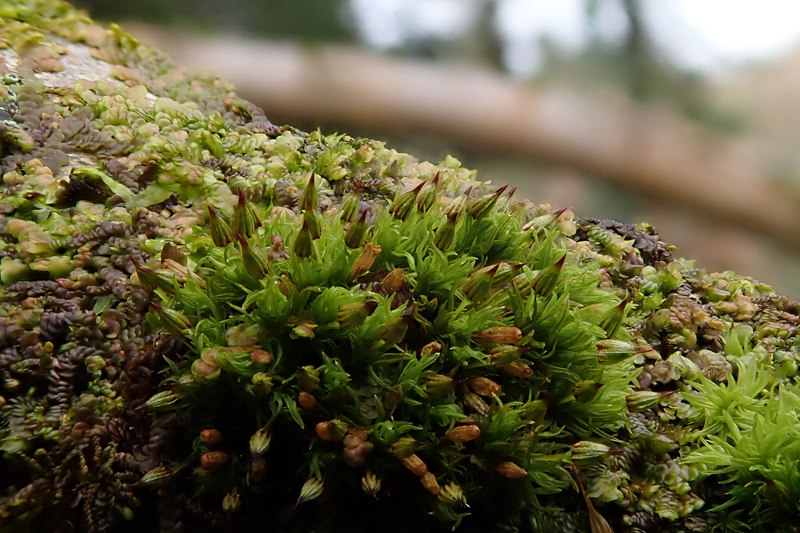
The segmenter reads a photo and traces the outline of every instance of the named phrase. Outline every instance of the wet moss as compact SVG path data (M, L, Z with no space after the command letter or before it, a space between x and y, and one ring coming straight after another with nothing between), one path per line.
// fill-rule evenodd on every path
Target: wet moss
M229 84L210 75L190 75L114 25L103 29L63 2L15 0L0 5L0 192L0 531L227 531L270 527L282 531L446 531L457 525L462 531L613 531L791 531L800 518L798 348L800 306L750 278L694 269L650 228L589 219L514 198L513 191L492 188L451 158L434 165L387 148L381 142L274 126L257 107L238 98Z

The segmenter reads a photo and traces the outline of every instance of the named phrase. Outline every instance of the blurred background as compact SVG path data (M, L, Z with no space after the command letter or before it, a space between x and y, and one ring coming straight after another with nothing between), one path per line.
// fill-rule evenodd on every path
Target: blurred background
M181 66L209 69L235 84L240 95L262 107L274 123L386 140L391 147L432 161L451 154L478 171L480 179L517 186L522 195L537 202L572 208L579 216L632 222L651 221L663 239L678 246L678 253L711 270L733 270L769 283L778 291L800 300L800 23L800 2L789 0L695 0L189 0L139 0L132 2L73 0L97 19L117 22L145 42L167 51Z

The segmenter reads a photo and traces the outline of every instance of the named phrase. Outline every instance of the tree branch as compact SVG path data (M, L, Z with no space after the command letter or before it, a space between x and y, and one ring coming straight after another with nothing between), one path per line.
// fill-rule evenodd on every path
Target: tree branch
M337 123L352 127L376 129L388 133L426 132L443 136L467 148L519 154L582 171L671 204L686 206L727 222L768 234L794 245L800 245L800 205L772 181L763 151L753 150L754 141L713 134L663 108L639 106L619 98L590 98L564 88L540 89L483 70L383 57L342 47L307 47L227 37L196 37L137 30L139 34L173 55L178 62L189 67L206 67L235 84L239 93L266 110L292 121Z

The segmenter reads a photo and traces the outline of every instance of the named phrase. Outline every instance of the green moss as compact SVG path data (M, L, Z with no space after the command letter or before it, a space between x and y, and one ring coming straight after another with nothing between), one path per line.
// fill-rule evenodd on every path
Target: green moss
M0 530L171 531L194 530L367 531L593 531L607 523L616 531L791 531L798 519L797 441L798 304L771 292L769 287L731 273L709 274L671 256L673 251L648 228L592 220L513 198L513 191L494 189L451 158L434 166L370 140L277 127L215 77L192 77L115 26L103 30L62 2L5 2L0 27L2 43L0 244Z

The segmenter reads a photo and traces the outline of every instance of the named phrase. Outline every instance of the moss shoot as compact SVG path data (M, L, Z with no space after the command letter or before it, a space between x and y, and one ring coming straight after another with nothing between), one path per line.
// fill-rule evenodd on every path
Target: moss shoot
M371 140L278 127L214 76L190 75L116 26L102 28L65 3L49 0L7 0L0 10L0 532L92 532L275 531L290 532L677 532L795 532L800 519L800 391L798 380L800 306L750 278L695 269L648 226L587 219L515 198L514 191L484 183L454 159L427 164Z

